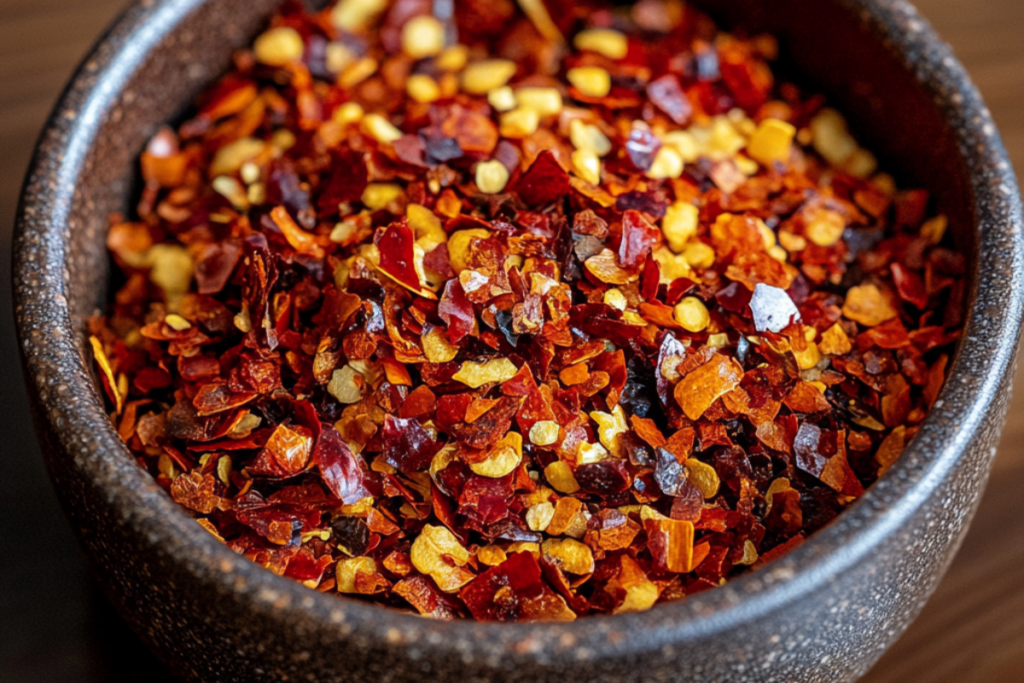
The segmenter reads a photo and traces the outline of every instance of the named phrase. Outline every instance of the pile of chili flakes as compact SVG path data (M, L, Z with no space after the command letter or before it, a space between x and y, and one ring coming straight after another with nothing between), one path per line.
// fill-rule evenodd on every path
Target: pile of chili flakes
M258 564L323 592L337 592L443 619L555 620L644 609L705 590L784 554L838 514L895 461L934 403L961 323L964 258L942 244L947 220L928 216L925 191L899 191L848 131L841 115L773 77L774 40L721 34L706 16L673 0L644 0L625 10L599 2L456 0L453 17L434 17L431 0L346 0L315 15L290 2L177 130L160 129L140 158L145 185L135 223L115 218L107 240L122 277L108 317L91 320L92 345L117 430L143 467L214 536Z

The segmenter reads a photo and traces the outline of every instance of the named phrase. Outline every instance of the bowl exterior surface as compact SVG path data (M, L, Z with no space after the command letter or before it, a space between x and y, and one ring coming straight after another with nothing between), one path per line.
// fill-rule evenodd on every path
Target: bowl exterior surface
M766 22L829 22L837 18L863 57L836 66L835 79L853 79L889 64L890 82L857 92L863 117L883 110L903 81L906 106L891 117L900 125L935 129L935 136L911 134L884 142L895 159L934 152L946 159L945 167L915 162L927 187L938 188L940 206L973 231L961 236L976 271L964 339L940 401L901 461L857 504L794 553L725 587L641 614L585 619L569 625L440 623L318 594L266 572L226 549L186 516L133 461L109 424L90 373L82 322L105 302L107 270L104 237L108 213L127 210L133 191L135 159L148 137L229 65L230 49L244 44L260 29L277 0L145 0L129 9L97 46L68 88L44 132L23 193L15 247L16 312L26 383L51 476L98 580L123 617L180 677L196 681L552 681L647 681L837 683L856 680L917 616L957 549L985 485L1006 408L1021 314L1024 253L1017 183L989 114L960 66L923 20L903 0L723 0L708 7ZM820 48L811 45L793 59L805 62Z

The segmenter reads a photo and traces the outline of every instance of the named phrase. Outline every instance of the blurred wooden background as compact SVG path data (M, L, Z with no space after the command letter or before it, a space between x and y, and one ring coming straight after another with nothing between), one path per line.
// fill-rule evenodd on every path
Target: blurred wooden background
M159 681L167 678L94 592L44 473L29 425L11 327L9 238L17 195L34 139L71 70L126 0L0 0L0 247L0 352L4 453L0 485L0 548L0 672L7 683L54 681ZM865 679L865 683L1020 683L1024 678L1024 377L1021 373L994 474L973 527L953 567L918 621ZM917 5L955 49L987 99L1018 170L1024 172L1024 3L1020 0L917 0Z

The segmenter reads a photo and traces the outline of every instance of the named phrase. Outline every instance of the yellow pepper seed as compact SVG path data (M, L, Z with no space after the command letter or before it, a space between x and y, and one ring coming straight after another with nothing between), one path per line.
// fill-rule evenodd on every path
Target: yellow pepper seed
M796 128L787 122L776 119L766 119L760 123L747 145L747 153L751 158L764 165L770 167L777 163L785 164L789 160L792 143L796 133Z
M446 72L455 73L463 70L466 66L468 62L469 52L469 48L464 45L458 44L447 47L435 60L435 65L439 69Z
M543 532L547 529L554 515L554 506L550 501L530 506L525 515L528 527L533 531Z
M477 165L475 172L475 179L478 189L485 194L498 194L504 190L508 182L510 175L508 170L499 160L490 160L492 161L482 162Z
M574 45L577 50L595 52L615 61L624 58L628 51L628 41L626 36L620 32L612 29L597 28L584 30L577 34L574 40Z
M570 124L570 140L575 147L580 150L591 150L599 157L603 157L612 151L612 143L596 125L588 124L579 119L573 119Z
M673 179L678 178L682 175L685 165L681 156L673 147L666 146L662 146L658 151L652 164L646 175L653 179Z
M579 92L588 97L599 98L607 96L611 89L611 76L605 69L598 67L578 67L569 70L567 74L568 80Z
M707 269L713 266L716 259L716 255L714 249L705 243L698 241L691 241L684 251L683 255L686 261L692 268L703 269Z
M535 110L520 107L505 113L501 116L499 130L501 136L512 139L519 139L527 137L537 131L540 123L540 115Z
M601 180L601 162L598 156L594 151L587 149L577 149L572 154L571 158L575 172L582 179L594 185L599 185Z
M387 8L390 0L341 0L331 12L331 21L338 28L348 32L356 32L366 29L371 22Z
M431 103L441 98L441 91L440 87L436 81L428 75L420 74L416 74L409 77L407 84L407 92L411 98L420 103Z
M678 202L669 206L662 222L662 231L669 247L675 253L683 252L687 243L697 235L698 231L699 210L697 206L686 202Z
M432 16L422 15L410 19L403 27L401 39L402 48L406 55L414 59L422 59L439 55L445 47L445 29L442 23Z
M518 372L518 368L508 358L500 358L481 363L466 361L462 363L460 370L453 375L452 379L475 389L492 382L504 382L513 377Z
M607 305L621 311L625 311L628 305L627 299L620 289L616 288L611 288L604 293L603 302Z
M555 444L558 440L559 434L559 426L556 422L547 420L537 422L529 429L529 436L530 440L534 445L541 446L547 446Z
M517 65L510 60L498 59L488 59L467 65L462 75L462 87L465 92L472 95L484 95L490 91L503 86L514 76L517 70Z
M684 329L690 332L696 333L704 331L708 326L710 322L710 316L708 310L703 302L699 299L695 297L686 297L676 305L673 311L673 317Z
M496 111L503 112L511 111L517 107L518 103L515 92L508 86L503 86L489 92L487 96L488 102Z
M292 28L278 27L267 31L258 37L254 44L254 53L257 61L272 67L280 67L300 60L304 52L304 43L299 33Z
M544 475L550 485L556 490L562 493L571 494L580 490L580 487L574 476L571 466L563 461L559 460L553 462L546 467L545 466Z
M583 543L572 538L554 539L543 541L541 548L545 556L552 559L556 565L566 572L577 575L587 575L594 571L595 565L593 553L590 547Z
M404 192L403 188L397 184L387 183L370 183L366 188L361 197L362 203L371 211L377 211L385 208L403 196Z
M829 247L837 243L843 235L846 225L842 215L837 212L829 210L822 210L816 214L806 227L805 233L808 240L821 247Z
M520 107L536 111L541 117L557 115L562 111L563 105L562 95L556 88L546 87L522 87L515 92L516 99Z
M362 123L363 130L369 135L377 141L383 144L390 144L396 141L402 137L403 133L387 119L379 114L368 114L363 118Z

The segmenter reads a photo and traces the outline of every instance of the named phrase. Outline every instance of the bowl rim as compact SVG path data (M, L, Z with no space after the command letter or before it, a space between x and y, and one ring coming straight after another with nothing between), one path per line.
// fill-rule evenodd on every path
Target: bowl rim
M998 404L1001 388L1012 368L1024 304L1024 243L1018 185L1001 140L979 93L948 46L906 0L835 0L887 45L933 99L952 130L970 182L977 255L963 337L938 401L899 461L862 498L798 548L764 568L733 579L723 587L641 613L587 617L572 623L491 624L471 621L439 622L357 601L318 595L233 553L188 517L136 463L111 427L80 350L81 330L73 328L66 298L65 249L68 237L68 219L84 162L108 113L145 56L206 0L139 0L116 20L86 58L58 102L42 134L23 189L15 234L13 272L17 329L28 391L38 406L37 427L76 467L89 472L135 534L166 554L178 553L198 583L221 595L251 602L252 610L284 627L314 625L367 646L391 648L419 643L458 659L508 666L512 661L543 664L612 658L623 653L655 652L666 644L693 641L740 626L811 593L860 560L926 502L985 427L985 415ZM57 387L52 368L62 368Z

